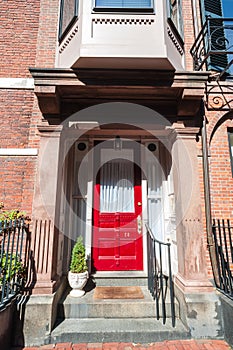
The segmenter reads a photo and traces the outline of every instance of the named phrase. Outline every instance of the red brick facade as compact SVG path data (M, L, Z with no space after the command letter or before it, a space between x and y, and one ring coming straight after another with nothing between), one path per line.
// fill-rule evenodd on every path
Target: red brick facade
M0 49L3 55L0 65L0 78L31 78L29 67L50 68L56 67L58 39L59 0L13 1L0 0L1 23L0 28ZM11 89L1 88L0 93L0 108L1 125L0 148L39 148L38 124L43 120L42 115L39 109L37 100L32 89ZM232 120L224 121L215 131L215 126L225 113L207 112L209 141L212 211L213 217L231 219L233 215L233 187L228 140L227 128L233 126ZM31 214L37 162L37 157L20 156L9 157L1 156L0 185L0 201L4 202L6 209L18 208ZM194 40L193 13L191 0L185 0L183 4L185 48L186 56L186 70L192 70L193 65L191 56L189 52ZM204 189L202 173L201 140L198 145L199 151L200 186L202 195L203 221L205 217L204 202ZM208 271L211 275L211 267Z
M222 334L220 303L212 284L213 275L208 245L206 218L202 139L202 123L205 113L207 120L207 137L212 218L233 220L233 180L228 139L228 130L233 127L232 113L226 118L224 112L202 110L208 76L206 72L193 72L193 60L190 50L200 29L200 9L192 7L200 1L185 0L171 2L171 6L183 3L184 37L180 37L177 31L178 25L170 17L164 1L154 1L163 16L157 21L157 12L148 11L142 14L138 10L131 14L123 11L114 18L114 13L96 12L91 8L92 0L79 0L80 12L59 46L58 36L59 26L60 0L0 0L0 114L1 122L0 145L0 202L4 203L4 210L19 209L31 217L31 271L30 290L37 298L39 294L51 298L47 303L27 304L24 328L26 342L28 329L32 334L32 344L37 333L42 337L53 329L57 315L57 305L67 285L64 276L68 274L71 249L75 235L84 235L88 258L93 256L93 208L87 207L96 201L91 187L98 177L91 153L96 145L121 133L119 137L140 141L144 149L141 154L142 177L135 169L135 186L142 188L142 199L134 204L144 208L135 219L134 233L144 235L142 240L143 254L140 267L130 278L139 275L139 280L147 277L150 248L147 241L149 232L145 225L153 215L150 211L147 194L151 190L151 200L161 203L161 213L152 208L161 219L162 224L156 228L172 246L172 268L175 294L180 305L180 316L192 336L210 337L214 334ZM97 115L77 114L83 109L102 102L123 102L140 105L140 124L129 122L124 110L120 116L128 120L109 122L105 114ZM172 153L161 152L159 168L166 169L163 179L145 153L151 140L157 144L164 143ZM83 159L75 145L81 136L85 147L85 179L78 179L79 166ZM140 47L146 50L149 45L157 45L156 36L162 22L165 26L158 51L148 50L148 57ZM156 178L154 189L148 189L143 165L153 171L151 178ZM144 107L153 109L157 114L149 119L141 112ZM128 267L120 270L120 279L127 279L130 273ZM119 41L119 34L124 36L126 27L130 34L125 43ZM65 118L71 115L73 124L63 123ZM34 313L34 306L39 307L42 313ZM118 45L122 53L114 57ZM114 250L113 259L121 260ZM131 243L123 243L126 252ZM133 30L139 34L141 47ZM80 192L79 181L86 189ZM115 279L117 268L111 268ZM106 243L102 250L110 251ZM33 317L40 326L34 326ZM158 274L154 269L150 276ZM112 233L109 228L108 240ZM144 43L143 36L148 35Z
M2 53L2 58L0 64L0 78L32 78L28 68L35 65L37 46L40 6L40 0L31 1L8 1L0 0L0 6L1 21L0 30L0 49ZM1 125L0 148L25 148L29 147L29 139L33 106L35 98L33 90L9 88L0 88L0 108ZM18 156L1 156L0 185L1 200L4 204L4 209L8 210L15 209L25 210L31 216L32 201L34 189L36 160L36 157Z
M40 4L40 0L30 1L25 0L21 1L13 0L15 1L10 1L0 0L0 7L1 22L0 27L0 49L2 58L0 64L0 76L5 78L10 77L30 77L30 73L28 67L35 65L35 61L37 49L38 28L39 24Z
M19 148L21 149L29 147L29 140L31 121L34 99L33 90L0 89L0 100L1 108L0 112L1 120L1 125L0 148ZM1 200L4 204L4 209L6 210L17 209L26 211L28 215L31 215L32 198L34 189L36 157L16 156L1 156L0 159L1 164L0 177L0 186Z
M0 98L1 108L0 112L1 118L1 128L0 147L4 148L8 147L13 148L25 148L29 146L29 140L30 128L32 112L33 108L34 96L33 90L29 90L5 89L0 89Z
M225 122L225 114L221 113L212 112L209 117L208 113L209 125L208 129L209 133L209 141L210 163L211 194L212 202L212 212L213 218L220 219L233 219L233 184L230 154L230 150L228 138L228 132L230 127L233 128L233 123L232 116L228 116L228 118Z

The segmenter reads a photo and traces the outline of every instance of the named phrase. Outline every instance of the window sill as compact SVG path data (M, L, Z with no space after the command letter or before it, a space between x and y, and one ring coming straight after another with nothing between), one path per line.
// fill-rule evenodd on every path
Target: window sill
M155 14L154 8L112 8L98 7L94 7L92 12L95 13L101 13L118 14L123 14L121 13L128 14L136 13L141 14Z

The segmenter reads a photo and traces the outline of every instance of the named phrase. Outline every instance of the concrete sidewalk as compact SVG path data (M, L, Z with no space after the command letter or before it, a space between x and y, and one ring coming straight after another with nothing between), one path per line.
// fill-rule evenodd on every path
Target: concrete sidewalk
M27 347L23 349L21 348L14 348L11 350L36 350L40 349L49 350L108 350L169 350L228 350L232 349L225 341L221 340L175 340L171 341L167 341L150 344L143 344L121 343L95 343L81 344L63 343L47 345L39 347Z

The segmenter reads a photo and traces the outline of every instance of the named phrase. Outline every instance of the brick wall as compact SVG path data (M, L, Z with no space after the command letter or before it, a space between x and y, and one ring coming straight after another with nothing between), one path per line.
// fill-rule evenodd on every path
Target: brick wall
M233 224L233 182L230 159L230 153L228 141L228 127L233 127L233 121L229 119L225 121L223 121L225 117L225 112L207 112L206 110L207 121L208 119L207 130L209 153L210 186L211 200L212 218L221 219L230 219ZM203 171L203 160L201 154L201 142L198 143L199 155L199 171L201 195L201 201L204 233L204 239L206 247L206 258L209 277L212 278L213 276L209 253L207 247L207 240L206 229L204 188Z
M0 62L0 78L31 78L29 67L55 67L59 9L59 0L36 0L32 1L24 0L14 0L8 1L4 0L0 0L0 48L2 55ZM0 148L39 148L39 139L37 130L37 126L43 118L39 109L33 90L19 89L9 89L0 89L0 103L1 107L0 112L1 121ZM31 210L35 183L35 175L37 164L37 157L20 156L16 157L0 156L0 201L4 202L5 210L16 209L24 210L31 214Z
M29 215L31 215L31 211L32 201L34 191L35 171L36 161L37 161L36 157L29 157L21 156L17 157L1 156L0 159L1 166L0 173L0 199L4 204L4 209L6 210L17 209L25 211Z
M56 51L58 44L58 34L59 12L59 6L60 0L40 0L41 8L39 22L39 28L37 48L36 67L54 67L56 63L56 55L57 51Z
M210 125L209 130L209 137L211 138L210 145L210 167L211 189L212 209L212 213L213 217L223 219L233 219L233 181L231 168L230 155L229 145L228 140L228 127L233 127L233 121L229 119L223 122L224 117L224 113L217 115L214 111L209 117L210 121L214 120ZM216 122L220 124L215 131Z
M38 28L40 5L40 0L35 0L31 1L25 0L14 0L8 1L4 0L0 0L0 50L1 54L0 67L0 77L29 77L30 75L28 67L35 65L36 47L38 32Z
M185 56L186 70L192 70L193 68L193 63L192 58L189 52L194 42L194 30L193 26L192 9L192 1L190 0L186 0L182 1L183 16L184 20L183 23L184 29L184 33L185 41L184 39Z
M55 67L56 63L59 11L59 0L13 0L9 1L0 0L0 48L2 55L0 62L0 77L19 77L23 78L30 77L29 67ZM0 112L1 122L0 147L16 147L20 148L33 147L39 148L39 140L36 126L41 123L42 116L39 110L37 100L32 90L0 89ZM212 205L213 215L217 218L233 218L233 183L231 170L227 131L228 126L233 127L232 121L225 121L214 134L210 146L210 165ZM4 201L6 209L17 209L26 210L30 215L32 202L37 161L36 157L0 157L0 201ZM186 70L192 70L193 63L189 51L194 41L194 36L191 0L183 0L183 7L186 61ZM209 137L211 136L215 126L221 116L214 113L208 113L209 123L208 127ZM203 221L205 217L204 204L204 191L202 175L202 161L200 157L200 180L202 197Z
M0 143L0 147L4 148L9 147L15 148L20 147L18 148L28 147L28 141L31 115L33 106L34 96L34 92L30 90L0 89L0 106L1 104L0 113L1 124Z
M31 1L25 0L12 0L10 1L0 0L0 48L2 55L0 62L0 78L26 78L31 77L28 67L35 66L36 50L39 24L40 0ZM28 148L31 121L31 117L34 101L34 90L0 89L0 103L1 107L0 112L1 123L0 144L0 148ZM0 201L4 202L5 210L18 209L26 211L30 215L31 213L32 199L34 188L36 157L28 157L22 156L18 157L0 156Z
M32 111L34 100L34 95L33 91L27 90L18 90L0 89L0 103L1 107L0 112L1 123L0 144L0 148L28 148L28 143ZM22 156L18 157L0 156L0 162L1 166L0 171L0 201L4 202L6 210L17 209L26 210L29 215L31 212L32 196L34 189L34 181L36 158Z

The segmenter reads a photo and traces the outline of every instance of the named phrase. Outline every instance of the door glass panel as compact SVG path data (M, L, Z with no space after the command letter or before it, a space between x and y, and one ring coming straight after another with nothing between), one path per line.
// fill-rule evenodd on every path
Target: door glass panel
M100 174L100 212L106 212L110 213L121 212L134 212L134 167L133 163L125 159L116 159L107 162L101 167Z
M163 225L163 221L162 198L162 179L161 168L158 164L154 158L154 162L148 160L147 170L148 190L148 207L149 225L155 237L160 240L164 240Z

